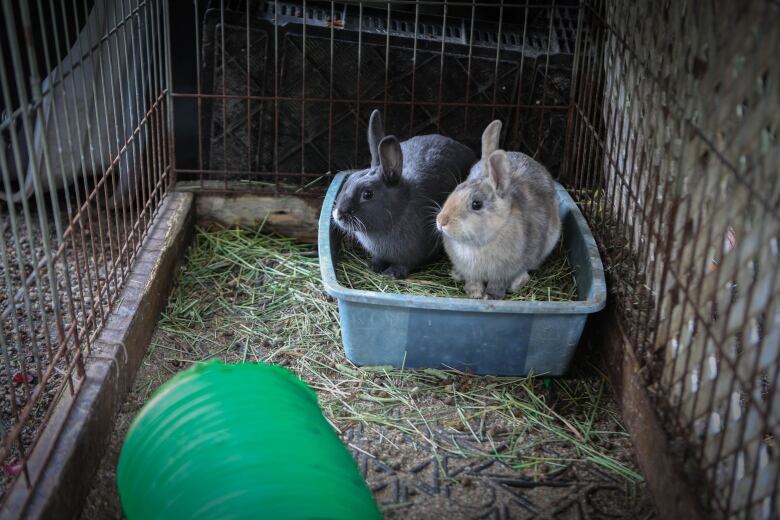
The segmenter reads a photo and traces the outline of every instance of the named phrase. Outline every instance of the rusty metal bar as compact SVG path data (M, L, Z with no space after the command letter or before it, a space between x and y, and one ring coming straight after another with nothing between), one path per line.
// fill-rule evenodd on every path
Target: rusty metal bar
M409 125L408 133L411 135L414 128L414 115L416 91L415 92L416 86L417 56L419 29L419 3L415 3L414 28L413 50L412 59L412 70L410 92L411 97L409 105L410 106ZM359 99L360 95L358 90L357 96Z
M336 103L357 105L359 103L370 104L373 100L358 99L310 97L302 98L298 96L269 96L253 95L248 96L250 100L255 101L315 102L320 103ZM387 105L410 106L414 105L421 106L436 106L440 105L446 107L464 107L465 103L459 102L417 101L387 100ZM204 99L233 99L242 100L248 97L243 95L221 94L198 94L182 92L172 92L172 98L195 98L199 96ZM517 108L518 104L512 103L468 103L469 108ZM518 108L544 110L556 110L563 111L569 108L565 105L545 105L537 104L529 105L521 104Z
M522 49L523 51L520 58L520 64L519 68L516 94L517 100L514 116L513 134L518 136L521 113L521 108L529 108L523 106L522 102L523 90L523 81L525 61L525 50L527 38L528 18L529 12L528 1L526 1L523 12ZM575 65L572 66L572 87L576 79L576 61L577 57L575 52ZM574 99L574 91L570 91L570 97Z
M442 18L441 43L439 73L439 80L437 98L436 133L441 133L442 102L444 75L445 39L447 32L447 9L448 7L447 0L444 0Z
M493 77L493 83L492 104L495 105L498 91L499 75L499 68L501 51L502 35L504 20L504 2L501 0L499 8L498 30L495 53ZM491 110L491 121L495 119L495 106L493 106Z
M358 24L359 28L358 37L357 64L355 99L355 143L359 142L360 130L360 107L361 77L363 38L362 40L363 33L362 29L363 19L363 3L361 2L358 7ZM354 147L354 157L353 161L356 166L359 162L358 157L359 151L358 147ZM306 171L303 163L301 166L301 172Z
M79 62L65 72L61 74L59 78L49 83L45 88L41 88L41 95L46 96L51 92L54 87L64 84L64 80L67 78L81 67L81 60L88 58L90 53L96 50L101 46L103 42L108 41L126 22L141 6L146 5L146 0L143 0L136 9L131 12L125 19L121 21L113 28L101 37L99 41L90 46L81 56ZM0 122L0 131L7 130L13 123L14 119L20 117L22 113L22 108L20 107L7 112L8 121ZM36 102L32 102L28 108L31 112L37 110L40 106L41 101ZM56 23L52 28L56 34ZM50 12L54 12L52 6ZM55 42L56 46L60 42Z
M541 105L544 107L547 96L549 72L551 49L553 38L553 28L555 16L555 0L553 0L550 8L549 9L549 21L547 41L547 50L545 60L544 77L542 91L542 98ZM540 137L537 145L537 149L533 152L533 157L537 157L545 138L541 136L544 125L544 117L545 109L542 109L539 115L539 121L538 134Z
M196 92L197 114L197 142L198 170L204 170L203 157L202 100L203 102L202 91L201 68L200 64L202 60L201 55L201 44L200 35L201 27L199 18L200 16L199 1L195 0L194 5L194 17L195 23L194 32L195 36L196 70ZM169 94L173 105L173 93ZM203 176L198 179L203 183ZM165 46L168 48L169 44Z
M659 58L636 46L636 27L627 22L624 4L592 1L583 4L588 33L577 32L584 48L578 56L566 158L566 172L573 172L578 197L602 245L614 292L613 301L630 353L640 362L635 377L642 377L667 435L687 451L688 468L701 470L691 480L698 486L703 502L719 515L768 518L777 513L780 466L771 444L778 434L778 382L780 357L777 328L780 262L777 197L780 183L764 170L772 167L765 149L756 149L761 118L767 113L759 98L743 102L752 115L753 140L744 131L742 149L718 148L710 136L716 129L701 122L708 118L693 117L702 99L671 90L674 81L703 72L675 69L676 76L660 78L658 72L676 68L675 53L661 52ZM720 93L738 90L752 72L761 74L761 65L748 65L743 75L727 75ZM688 48L700 48L704 32L684 41ZM739 34L733 39L735 47L753 41ZM657 149L658 136L667 139L667 148ZM744 165L735 169L734 158L741 153ZM771 82L764 72L757 84ZM778 35L769 31L765 35L775 42Z
M3 0L4 30L0 43L8 51L0 65L0 95L7 119L0 123L0 170L5 200L0 228L0 284L6 297L0 302L2 321L11 327L0 332L0 368L6 381L11 421L2 425L0 436L0 461L7 467L16 466L26 486L34 485L26 462L57 402L66 391L75 396L83 382L85 353L104 324L112 304L116 301L173 173L169 158L164 157L163 111L169 109L168 59L162 60L165 7L158 2L132 0L109 3L99 0L90 8L86 1L55 4L54 0L40 0L21 4Z
M235 4L219 1L218 65L222 67L222 82L207 92L200 71L203 49L201 2L195 1L196 92L172 90L169 2L120 0L104 25L90 25L86 1L72 1L72 14L60 9L63 20L76 18L74 25L53 24L55 54L30 39L31 7L2 0L12 64L0 63L0 91L10 120L0 123L0 165L6 198L13 183L24 186L29 169L35 200L8 205L8 221L0 227L0 251L8 297L1 312L12 328L0 332L0 370L23 374L18 387L9 386L12 426L0 439L0 458L20 455L23 475L28 447L19 437L33 407L47 398L40 389L59 370L65 376L53 395L77 391L82 357L116 299L166 190L176 175L194 176L203 190L217 181L227 193L243 181L249 190L317 194L339 163L336 125L347 124L347 137L361 143L361 111L376 105L387 111L398 107L413 133L416 121L447 131L449 109L463 110L466 129L475 116L505 117L506 143L520 143L536 156L546 149L548 134L565 110L563 173L601 244L613 291L611 313L620 323L620 341L628 344L627 358L644 387L669 436L684 445L701 471L702 498L718 513L747 516L777 506L780 461L768 441L777 439L780 359L777 349L778 252L769 252L780 215L775 184L765 170L776 166L748 144L722 145L688 94L671 88L661 71L674 70L673 80L696 75L679 67L672 50L649 57L640 47L619 1L583 0L577 8L557 3L455 1L350 2L340 14L331 0L329 26L308 24L315 6L301 0L301 95L286 91L287 44L277 0L263 5L272 11L273 66L266 65L267 83L252 91L252 57L263 51L251 42L252 3L237 3L244 26L246 82L234 92L226 81L226 11ZM244 109L248 149L235 160L228 153L228 125L222 124L222 168L206 161L204 116L219 111L224 124L233 108ZM472 8L460 50L467 75L463 99L452 99L445 84L449 25L456 7ZM197 165L178 168L175 160L173 103L193 100L197 116ZM336 34L349 21L356 25L357 73L346 97L334 87L334 67L342 60ZM400 80L391 80L391 27L397 16L409 21L413 10L414 35L400 46L412 56L411 72ZM566 21L574 8L578 17L569 96L554 94L558 47L570 50ZM483 6L497 9L497 40L490 50L475 36L485 25L475 21ZM509 55L503 37L522 25L523 48L511 73L501 74ZM771 127L745 124L741 140L775 146ZM371 58L384 51L384 89L381 93L381 71L374 90L366 69ZM36 130L46 117L51 109L55 135L37 151ZM384 35L363 36L373 23L364 7L376 7L387 27ZM321 36L329 41L329 58L313 64L310 43ZM425 5L441 8L441 41L429 30ZM56 171L66 172L64 211L55 190L45 195ZM77 48L58 64L62 36L69 42L85 33ZM313 106L327 106L328 129L315 129ZM54 147L71 149L82 138L86 144L80 154L55 155ZM723 90L736 89L745 80L734 73L724 79ZM438 70L438 84L422 85L424 69ZM307 159L326 161L328 171L307 171ZM41 51L50 76L45 84L36 68ZM323 93L309 92L320 74L330 82ZM736 237L733 251L725 252L720 242L732 232ZM32 363L12 353L17 343L32 355ZM300 114L299 130L282 119L287 113ZM490 79L494 82L482 88L473 76L480 70ZM537 131L535 143L522 139L521 127ZM258 130L253 129L252 106L261 106ZM44 27L43 0L37 0L39 24ZM114 81L122 71L138 71L125 81ZM410 99L393 99L398 84ZM499 82L515 81L506 97ZM700 47L702 37L697 33L686 44ZM266 147L254 155L252 136ZM86 104L98 119L79 113ZM750 39L735 35L735 49ZM359 162L359 146L346 153ZM737 110L771 110L746 104ZM541 46L531 58L525 45ZM659 94L648 97L648 85ZM117 206L101 206L111 198Z

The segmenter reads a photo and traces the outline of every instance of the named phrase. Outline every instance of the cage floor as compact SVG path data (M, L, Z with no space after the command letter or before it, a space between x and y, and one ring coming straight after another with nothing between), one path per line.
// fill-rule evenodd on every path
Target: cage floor
M117 457L130 422L156 388L192 363L214 358L234 363L264 361L287 366L317 391L323 411L351 451L387 518L524 518L537 516L563 518L654 518L654 512L637 467L629 438L624 430L606 380L586 351L576 360L574 374L564 379L479 377L455 372L354 367L344 357L340 342L337 305L322 292L316 255L312 247L260 234L234 230L198 231L131 391L118 416L108 452L103 458L81 517L85 519L122 518L115 482Z
M0 387L7 397L0 409L0 432L8 432L17 419L9 404L14 393L18 411L29 403L61 342L56 325L52 286L47 266L39 211L31 204L29 227L20 206L15 207L16 235L7 207L0 208L0 231L3 235L5 262L0 262L0 326L8 346L8 364L0 362ZM84 331L94 331L93 319L101 320L110 307L110 299L119 292L130 253L119 254L120 249L129 241L136 243L128 230L133 226L128 212L118 212L109 218L93 204L89 214L76 222L63 243L58 241L51 207L47 206L44 218L54 260L54 275L57 285L63 326L66 331L76 320L83 347ZM68 364L77 346L72 336L67 342L68 354L54 364L55 369L45 382L35 405L9 455L2 463L4 468L0 473L0 499L4 496L23 457L27 455L60 394L78 386L78 380L68 377ZM61 222L65 225L69 219L62 203ZM29 385L23 385L22 375L29 381ZM23 295L25 286L29 305Z

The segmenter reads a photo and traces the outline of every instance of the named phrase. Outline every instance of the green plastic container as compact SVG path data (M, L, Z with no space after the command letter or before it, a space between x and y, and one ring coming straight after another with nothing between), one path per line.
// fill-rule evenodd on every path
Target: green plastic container
M118 487L123 508L128 520L167 519L264 519L366 519L382 517L350 454L321 413L315 392L287 370L276 366L252 364L228 365L215 361L182 372L160 388L143 408L130 427L120 456L118 468Z

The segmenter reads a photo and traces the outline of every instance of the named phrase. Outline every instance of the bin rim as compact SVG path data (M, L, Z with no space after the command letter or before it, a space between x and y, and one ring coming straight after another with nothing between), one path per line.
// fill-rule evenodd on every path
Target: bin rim
M333 261L331 238L332 220L332 208L342 185L347 176L358 169L336 173L325 195L320 214L318 230L318 253L321 275L326 293L340 301L395 307L463 312L487 312L513 314L590 314L602 310L606 303L606 285L603 267L595 241L583 215L563 186L555 182L558 199L568 200L569 209L576 221L578 228L582 231L593 278L590 291L585 300L546 302L534 301L480 300L465 298L408 295L397 293L386 293L348 288L338 282Z

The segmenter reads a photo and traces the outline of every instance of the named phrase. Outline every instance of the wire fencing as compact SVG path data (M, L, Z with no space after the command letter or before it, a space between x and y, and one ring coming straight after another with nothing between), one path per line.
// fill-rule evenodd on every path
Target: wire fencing
M160 0L128 0L110 1L40 0L25 2L2 1L0 95L3 117L0 127L0 171L2 175L0 235L0 314L0 387L5 395L0 413L0 457L4 469L0 475L0 496L17 476L31 486L27 460L62 395L77 393L83 380L85 359L120 292L153 218L168 188L171 173L167 113L168 56L163 36L167 3Z

